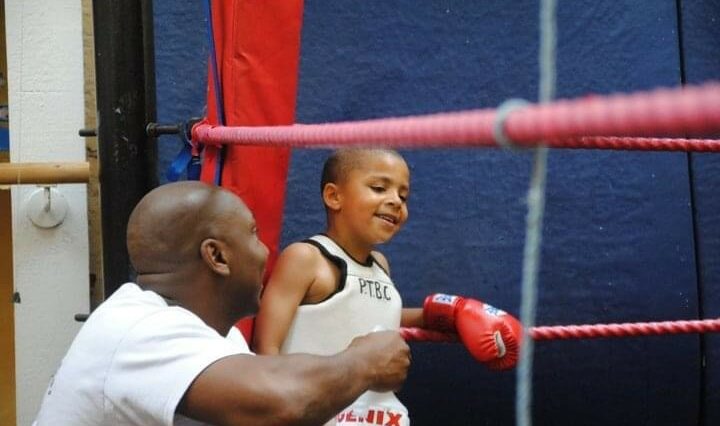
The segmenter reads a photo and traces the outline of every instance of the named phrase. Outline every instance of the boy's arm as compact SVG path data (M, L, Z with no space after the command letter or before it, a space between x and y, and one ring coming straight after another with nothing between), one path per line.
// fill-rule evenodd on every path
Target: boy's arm
M265 288L261 299L259 312L256 319L254 334L254 351L259 354L275 355L279 353L287 334L298 307L302 301L315 279L320 254L312 245L301 243L294 243L287 247L280 255L270 278Z
M401 316L401 327L414 327L456 333L469 351L478 361L485 363L492 369L502 370L514 367L518 359L519 346L522 335L522 326L517 319L506 313L482 302L472 299L466 299L456 296L441 294L435 294L427 297L422 308L403 308ZM389 276L389 261L379 252L373 252L373 256Z
M423 312L423 308L403 308L401 316L401 327L409 327L424 328Z

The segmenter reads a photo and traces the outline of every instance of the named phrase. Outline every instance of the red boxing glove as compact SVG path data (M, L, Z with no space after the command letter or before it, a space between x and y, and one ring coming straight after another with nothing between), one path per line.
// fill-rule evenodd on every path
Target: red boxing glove
M423 313L425 328L445 332L455 332L473 357L494 370L510 369L516 365L522 336L522 326L517 319L503 311L477 300L463 298L458 296L442 294L434 294L427 297L424 302Z

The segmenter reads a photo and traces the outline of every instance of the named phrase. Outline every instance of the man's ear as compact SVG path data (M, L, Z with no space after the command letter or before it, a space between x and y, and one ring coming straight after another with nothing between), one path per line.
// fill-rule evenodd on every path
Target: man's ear
M200 248L200 254L203 260L212 271L222 276L228 276L230 272L230 268L227 262L227 246L221 241L211 238L209 238L202 241Z
M334 183L327 183L324 187L322 193L323 201L327 208L334 211L339 211L341 207L341 203L342 199L338 186Z

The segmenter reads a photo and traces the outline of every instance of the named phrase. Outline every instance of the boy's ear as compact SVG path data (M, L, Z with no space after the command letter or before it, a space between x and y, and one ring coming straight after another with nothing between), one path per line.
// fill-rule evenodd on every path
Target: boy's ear
M227 247L223 242L209 237L201 242L200 251L201 258L212 271L222 276L228 276L230 273L230 268L227 262L228 257L227 254Z
M324 187L322 193L323 201L327 208L331 210L336 211L340 210L342 198L338 186L334 183L327 183Z

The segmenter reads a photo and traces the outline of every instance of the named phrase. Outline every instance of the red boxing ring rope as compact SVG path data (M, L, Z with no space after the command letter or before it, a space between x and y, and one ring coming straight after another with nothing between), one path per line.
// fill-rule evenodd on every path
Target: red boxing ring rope
M599 149L622 150L651 151L672 151L695 152L720 152L720 140L710 139L659 138L625 137L595 136L584 136L584 137L556 140L548 142L548 146L555 148L578 149Z
M513 110L505 119L503 129L507 137L518 147L534 147L542 143L551 148L607 149L624 150L720 152L720 140L629 137L633 136L705 134L720 131L720 83L711 83L706 85L609 96L596 96L527 106ZM378 146L398 148L496 147L494 129L498 114L496 109L466 111L360 121L304 125L227 127L197 124L192 131L194 141L206 144L231 144L326 148L346 146ZM535 340L572 339L690 333L720 332L720 319L706 320L533 327L528 334ZM408 341L457 341L456 335L415 328L400 328L400 334Z
M512 111L505 120L504 130L508 138L519 147L537 146L541 140L550 148L582 148L702 151L720 151L720 141L687 139L603 138L596 136L681 136L720 132L720 83L710 83L701 86L605 96L595 96L542 104L532 104ZM475 110L360 121L302 125L225 127L199 123L193 129L193 141L209 144L233 144L328 148L346 146L378 146L400 148L496 147L493 129L497 115L494 109Z
M584 325L550 326L538 326L529 330L529 334L535 341L617 337L646 336L651 335L720 332L720 319L712 319L710 320L690 320L655 322L619 323ZM445 333L417 328L400 328L400 334L407 341L453 342L458 340L456 335L449 333Z

